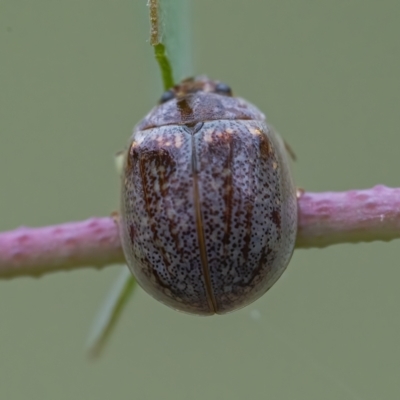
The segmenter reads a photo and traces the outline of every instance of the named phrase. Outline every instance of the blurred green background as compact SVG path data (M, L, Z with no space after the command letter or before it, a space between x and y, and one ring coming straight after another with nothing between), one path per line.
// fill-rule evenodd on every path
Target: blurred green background
M336 246L321 250L297 250L285 275L267 295L249 307L224 317L198 318L177 313L161 305L139 290L130 304L103 357L96 363L88 362L83 347L92 319L120 267L49 275L38 280L25 278L0 282L0 399L199 399L325 399L398 399L400 395L400 291L399 240L394 242ZM155 103L161 93L160 80L149 45L146 0L91 1L0 0L0 231L12 229L20 225L40 226L110 214L118 205L118 181L114 168L113 154L124 146L134 125ZM231 84L235 92L257 104L295 150L298 160L294 167L298 185L310 191L341 190L367 188L379 183L399 187L400 5L398 1L194 0L192 6L195 70Z

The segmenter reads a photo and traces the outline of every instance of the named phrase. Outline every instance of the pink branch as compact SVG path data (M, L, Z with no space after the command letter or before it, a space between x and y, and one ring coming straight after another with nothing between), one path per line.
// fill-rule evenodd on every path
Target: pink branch
M0 278L9 278L19 276L39 276L45 273L89 267L99 268L112 264L124 263L124 259L119 241L117 227L112 217L104 217L40 228L30 228L22 227L12 231L0 233ZM377 186L371 189L344 192L304 193L299 199L299 226L296 248L325 247L329 245L348 242L352 243L379 240L386 241L400 237L400 189L393 189L382 186Z
M333 244L378 241L388 241L400 237L400 188L389 188L382 185L378 185L371 189L363 190L355 190L344 192L305 193L299 199L299 222L298 235L296 248L325 247Z
M109 264L124 263L124 258L121 248L116 224L111 216L102 218L92 218L85 221L68 223L46 227L36 228L21 227L12 231L0 233L0 278L8 278L27 275L39 276L45 273L88 267L101 268Z

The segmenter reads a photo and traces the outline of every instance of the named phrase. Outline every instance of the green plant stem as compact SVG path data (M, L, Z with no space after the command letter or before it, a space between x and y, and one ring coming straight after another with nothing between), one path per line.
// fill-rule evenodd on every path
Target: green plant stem
M164 87L164 90L167 90L174 86L174 82L172 69L171 64L166 54L165 47L161 42L156 45L154 45L154 49L155 57L161 70L161 74Z
M161 37L160 5L161 0L149 0L148 7L149 5L149 16L151 29L150 34L150 43L154 48L154 54L160 68L164 89L167 90L174 86L174 82L173 73L172 69L171 64L167 56L165 46L162 42Z

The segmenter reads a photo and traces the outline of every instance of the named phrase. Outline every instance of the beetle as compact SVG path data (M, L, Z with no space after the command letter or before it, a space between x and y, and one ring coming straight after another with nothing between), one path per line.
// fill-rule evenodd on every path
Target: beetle
M223 314L248 305L264 294L280 277L290 260L294 247L297 228L297 199L284 142L266 122L264 114L246 100L233 96L230 87L223 83L202 76L185 80L163 94L158 105L136 126L124 156L121 201L120 232L122 245L128 266L140 285L154 298L177 310L200 315Z

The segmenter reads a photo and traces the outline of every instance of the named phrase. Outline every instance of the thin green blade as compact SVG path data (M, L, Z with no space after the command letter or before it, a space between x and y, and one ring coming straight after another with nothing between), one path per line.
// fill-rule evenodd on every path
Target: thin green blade
M130 272L127 267L124 267L107 296L106 300L101 307L93 325L87 341L86 347L91 358L96 358L100 355L109 339L124 309L133 293L136 286L136 280Z
M161 8L162 42L165 45L167 54L172 65L174 78L178 82L184 78L190 77L194 75L192 59L192 37L191 14L191 0L161 0L160 3Z

